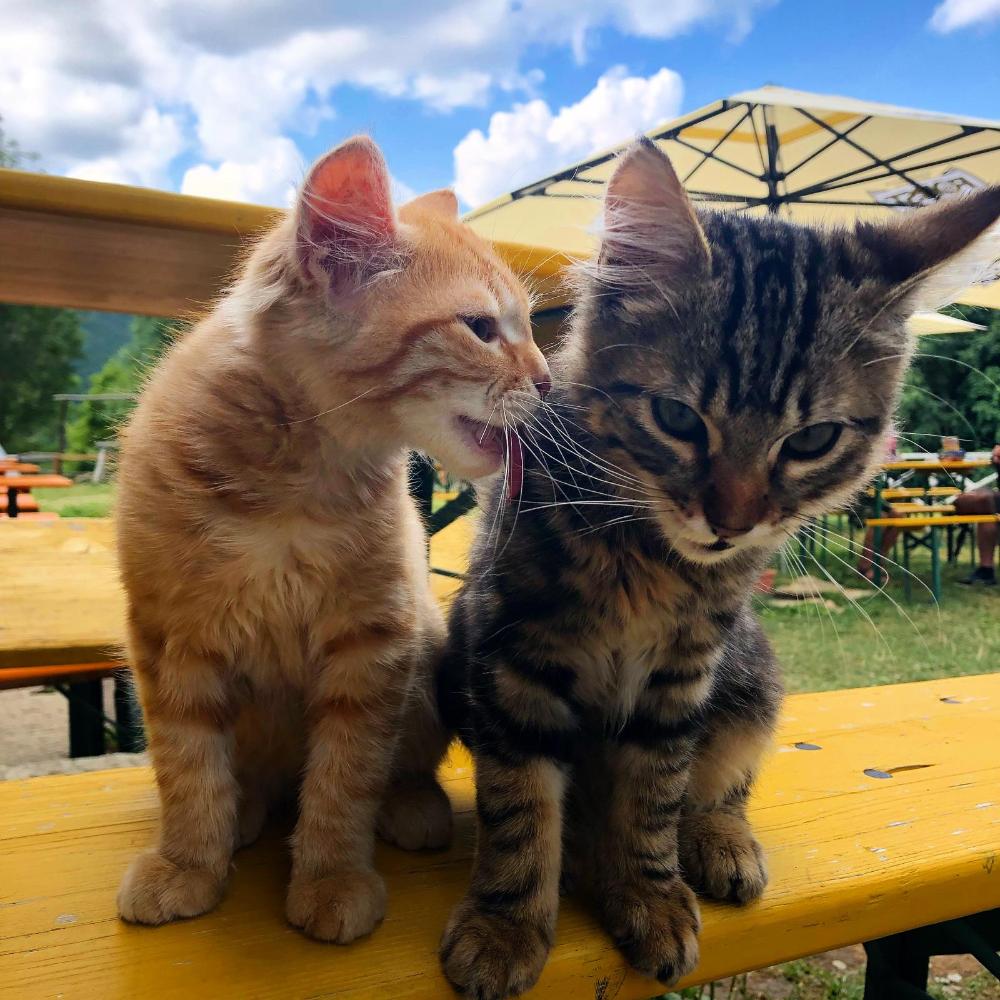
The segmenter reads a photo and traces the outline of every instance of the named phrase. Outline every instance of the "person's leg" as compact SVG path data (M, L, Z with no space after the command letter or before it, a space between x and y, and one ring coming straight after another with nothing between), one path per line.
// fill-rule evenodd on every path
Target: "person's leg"
M976 525L976 535L979 554L979 565L970 576L960 582L967 585L979 583L989 585L996 584L994 561L994 554L1000 534L997 524L985 522ZM984 489L965 494L960 494L954 501L956 513L963 515L991 514L997 511L997 492L990 489Z

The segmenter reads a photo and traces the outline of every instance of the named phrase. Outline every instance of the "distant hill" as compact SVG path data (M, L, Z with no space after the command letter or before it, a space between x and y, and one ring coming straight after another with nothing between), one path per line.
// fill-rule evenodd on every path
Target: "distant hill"
M78 311L81 328L84 334L84 352L76 367L76 371L81 377L82 392L87 390L90 376L99 370L114 353L131 339L131 322L133 317L129 315L94 311Z

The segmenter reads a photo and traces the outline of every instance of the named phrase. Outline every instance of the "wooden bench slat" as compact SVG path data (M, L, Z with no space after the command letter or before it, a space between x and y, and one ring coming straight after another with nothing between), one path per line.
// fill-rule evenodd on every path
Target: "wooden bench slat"
M963 492L959 486L942 486L940 487L904 487L888 488L882 491L881 496L887 500L926 496L933 497L951 496ZM874 489L868 489L867 494L874 497Z
M29 493L21 493L18 497L17 509L19 513L37 512L39 508L38 500ZM5 491L0 491L0 511L6 512L8 508L8 497Z
M0 668L0 690L23 687L93 679L112 675L124 666L122 662L98 662L48 665L43 666Z
M929 517L918 517L920 516L870 518L866 520L866 525L870 527L899 527L909 529L992 522L1000 521L1000 515L994 514L983 514L981 515L964 515Z
M467 758L455 750L445 782L458 810L456 845L446 853L411 854L380 846L377 863L389 882L388 919L371 938L343 949L309 941L283 923L283 899L288 871L285 830L271 831L260 844L237 856L227 896L215 913L156 929L124 926L114 916L114 897L121 874L135 852L152 842L157 801L149 770L137 769L0 784L0 858L4 858L4 924L0 979L25 1000L79 989L108 999L198 996L276 998L445 998L451 995L438 970L436 948L446 917L466 887L473 843L472 792ZM703 981L991 907L1000 904L1000 763L994 741L1000 721L1000 675L795 696L787 701L776 748L763 773L751 809L768 857L773 882L763 900L748 909L705 904L701 967L691 981ZM627 971L608 939L576 902L563 901L556 947L533 997L556 998L603 995L635 1000L659 993L658 984ZM867 777L866 767L893 773L889 779ZM794 748L799 741L820 745L818 752Z

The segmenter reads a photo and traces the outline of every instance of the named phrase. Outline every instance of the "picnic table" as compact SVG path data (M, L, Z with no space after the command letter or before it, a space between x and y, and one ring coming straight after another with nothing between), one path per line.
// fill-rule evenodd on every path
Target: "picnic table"
M453 995L439 972L437 946L448 915L467 887L474 844L474 794L470 760L455 746L441 776L457 813L455 844L446 852L407 853L380 844L376 861L389 886L386 922L371 936L344 948L310 941L285 923L283 898L288 876L287 826L274 824L257 844L237 855L225 900L209 915L156 928L124 925L115 914L115 894L123 872L135 854L153 841L158 802L151 769L138 768L8 782L0 786L0 881L6 906L0 908L0 983L18 1000L89 996L113 1000L216 997L442 1000ZM1000 764L994 740L1000 721L1000 675L790 696L749 809L770 865L771 883L760 901L744 908L704 903L700 966L686 983L704 982L861 941L869 942L870 999L903 996L888 985L897 934L920 925L952 920L1000 906ZM589 913L571 896L562 903L555 947L532 998L596 997L638 1000L662 991L655 982L633 973ZM919 955L910 947L908 975L919 974ZM961 921L946 928L973 928Z
M23 473L36 473L40 472L40 468L37 464L8 459L0 459L0 473L12 472Z
M0 688L47 684L70 685L70 756L86 756L105 752L105 719L102 677L115 676L122 666L120 657L125 635L125 596L118 576L112 520L97 518L63 518L48 522L23 520L0 521L0 563L3 567L4 584L0 589ZM433 575L432 587L439 600L447 602L457 590L474 528L475 518L462 517L434 536L431 543L431 560L448 575ZM116 718L124 719L129 711L127 683L116 683Z
M18 494L24 492L29 492L33 488L61 488L73 486L73 481L65 476L52 474L36 474L17 472L1 472L0 477L0 489L6 489L7 497L7 516L12 519L18 517Z
M939 537L942 528L948 532L948 559L952 558L952 530L957 527L964 528L992 516L954 515L954 504L927 506L911 503L892 503L893 511L903 517L887 516L882 512L886 503L898 497L912 498L948 495L952 497L966 488L968 480L964 474L993 466L989 456L975 459L926 459L894 460L883 463L880 472L873 485L874 517L867 519L866 525L873 529L872 547L875 561L880 562L882 533L885 528L900 528L903 532L904 595L909 600L911 593L911 577L909 571L909 556L912 549L922 545L930 550L932 566L931 595L938 604L941 598L941 577ZM952 486L945 488L925 484L923 489L890 483L893 473L906 473L927 476L945 474L952 480ZM920 536L914 533L924 528Z

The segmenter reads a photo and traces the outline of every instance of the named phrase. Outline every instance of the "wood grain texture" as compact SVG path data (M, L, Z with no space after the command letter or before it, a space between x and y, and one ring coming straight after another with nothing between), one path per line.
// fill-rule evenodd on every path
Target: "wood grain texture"
M468 758L454 749L444 778L459 815L455 847L444 853L409 854L380 846L378 862L390 885L388 919L372 937L344 949L308 941L285 924L282 915L288 864L282 829L274 829L256 846L237 856L227 896L214 914L157 929L125 926L115 918L114 894L127 862L151 840L157 802L149 770L135 769L0 784L0 996L27 1000L57 996L106 1000L203 996L226 998L442 998L451 995L437 970L436 945L448 913L465 889L472 847L472 790ZM754 822L768 855L773 880L762 901L744 910L706 904L701 965L692 981L704 981L908 928L1000 905L1000 763L995 746L1000 717L1000 676L983 676L791 697L753 804ZM610 942L576 903L565 901L555 951L532 998L642 998L655 994L657 985L625 970ZM870 778L864 771L874 768L890 777ZM804 741L822 749L796 749Z
M0 272L0 301L185 318L200 313L220 291L242 245L240 233L204 232L41 212L30 212L0 206L0 258L5 262Z
M280 209L12 170L0 170L0 294L0 301L186 318L199 313L219 292L244 241L282 216ZM572 258L547 248L511 243L495 243L496 249L512 268L529 281L538 298L536 308L549 308L567 301L562 278Z

